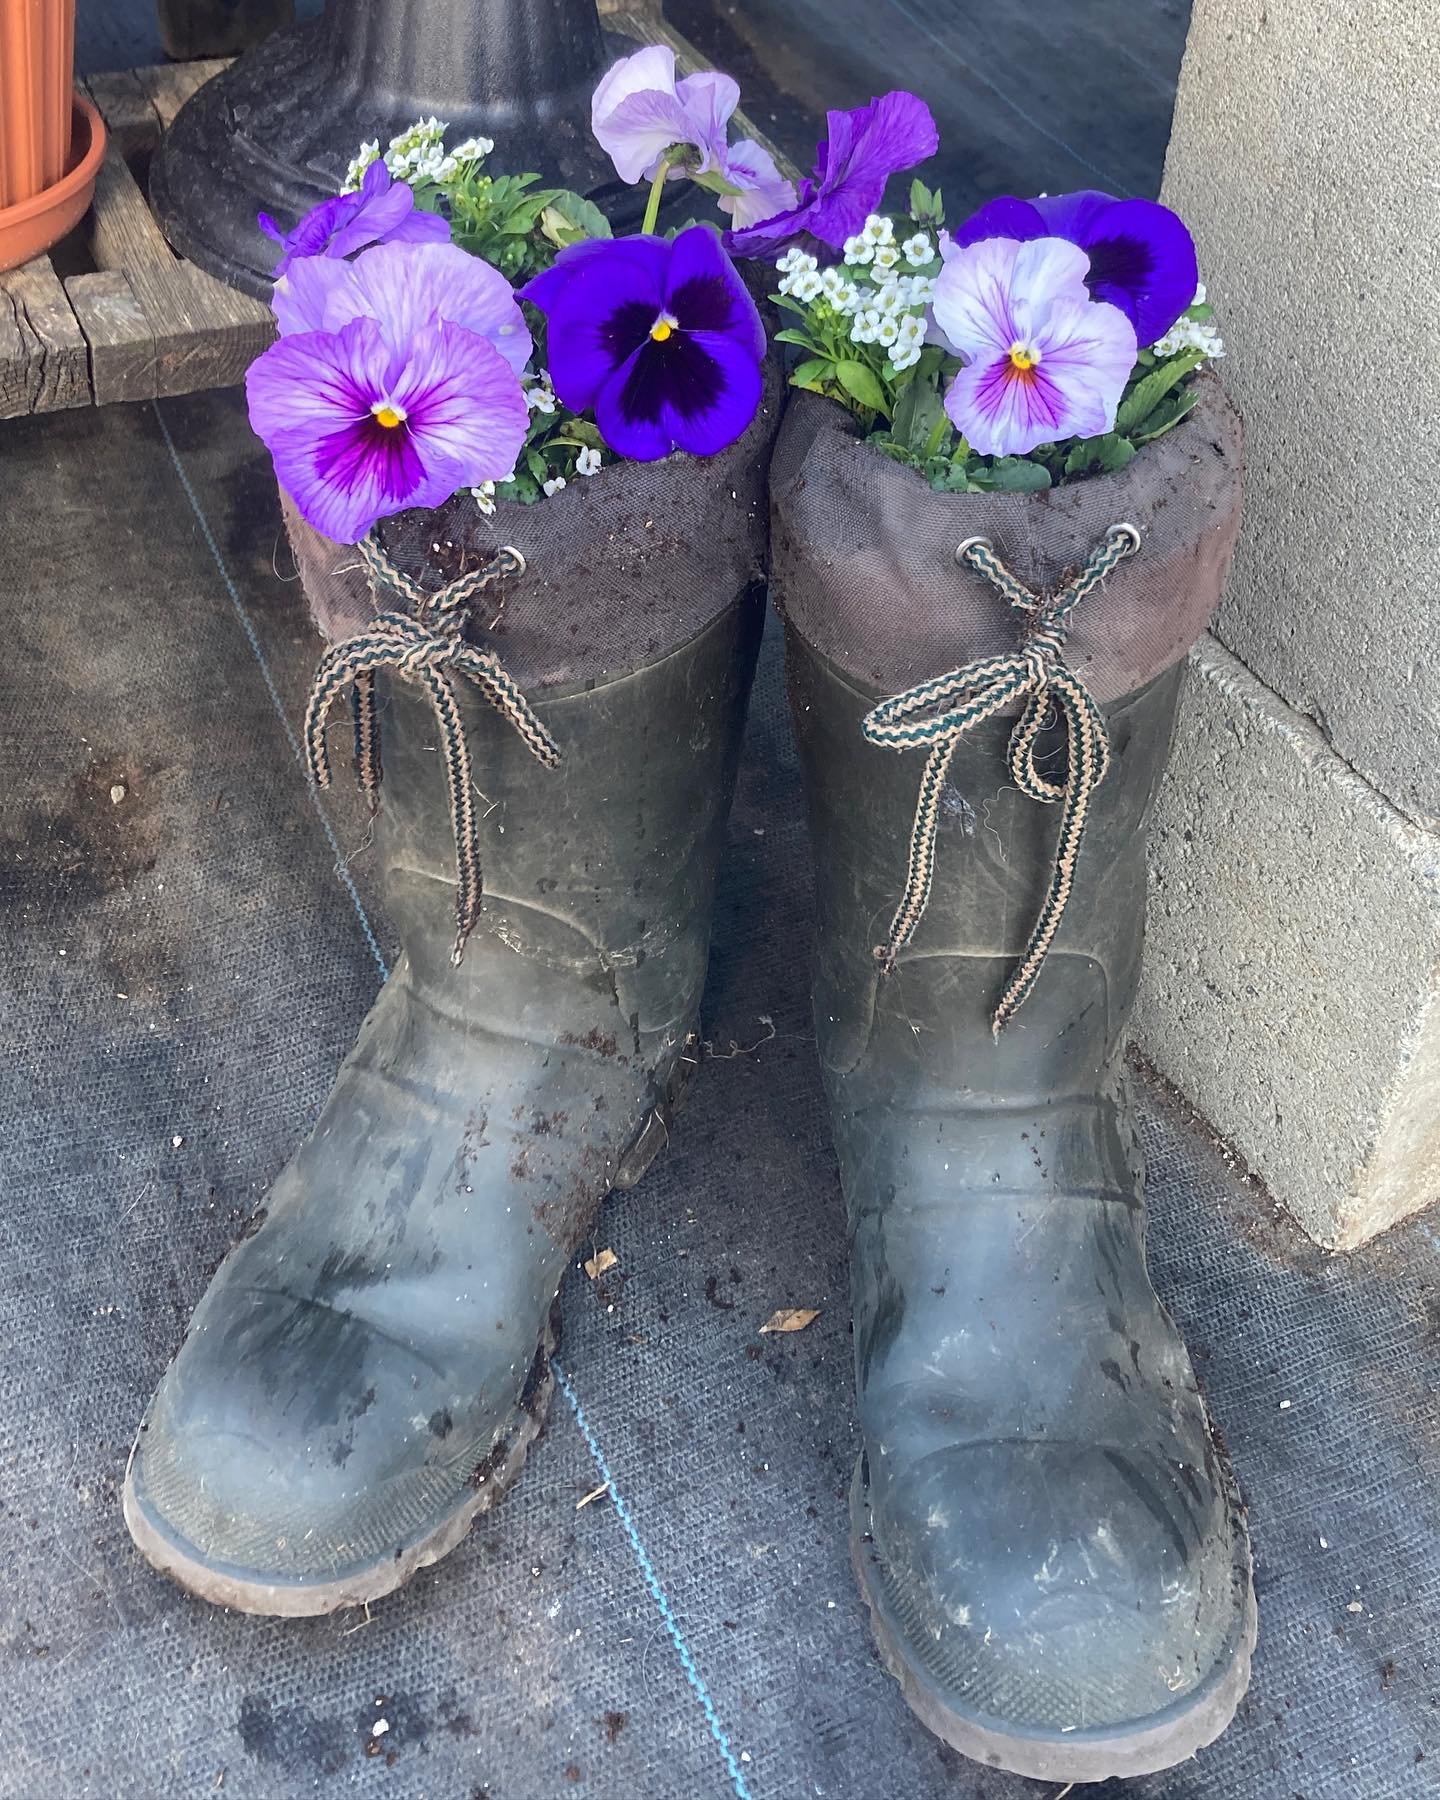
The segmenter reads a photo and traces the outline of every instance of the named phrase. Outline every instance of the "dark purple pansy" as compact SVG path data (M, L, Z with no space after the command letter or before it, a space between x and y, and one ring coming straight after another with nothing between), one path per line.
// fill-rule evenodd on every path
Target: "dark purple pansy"
M283 247L273 273L277 281L283 277L294 259L314 257L344 258L368 246L385 242L449 242L451 234L447 220L415 206L413 193L405 182L393 182L382 159L368 166L359 191L323 201L309 211L289 233L283 233L270 215L261 212L257 219L262 230Z
M676 449L699 455L712 455L736 440L754 419L762 395L765 336L756 305L714 232L694 225L669 242L649 236L582 242L562 251L551 268L532 279L520 295L546 313L549 370L556 395L576 412L592 409L605 442L619 454L637 461L655 461Z
M1091 261L1086 284L1093 297L1118 306L1132 320L1140 348L1147 348L1164 335L1193 301L1199 278L1194 242L1182 220L1170 209L1144 198L1119 199L1094 189L1027 200L1005 195L988 202L952 235L954 244L961 248L992 237L1026 241L1049 236L1064 238L1085 250Z
M880 206L889 178L935 154L939 135L929 107L915 95L898 89L852 111L832 111L827 114L829 138L818 146L815 176L802 182L798 204L759 223L726 235L730 250L745 256L770 256L793 244L839 250Z

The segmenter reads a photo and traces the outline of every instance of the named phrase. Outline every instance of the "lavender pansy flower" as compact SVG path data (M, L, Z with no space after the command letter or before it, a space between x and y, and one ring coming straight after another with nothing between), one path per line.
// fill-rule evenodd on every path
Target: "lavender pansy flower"
M944 408L979 455L1024 455L1042 443L1101 434L1113 429L1118 403L1137 356L1136 333L1128 317L1115 305L1092 298L1085 282L1090 269L1085 251L1060 237L1044 237L1026 242L994 237L951 251L937 280L933 306L934 320L966 362L947 390Z
M450 227L442 217L415 207L413 192L404 182L393 182L383 162L375 162L367 169L359 191L323 201L309 211L289 233L283 233L270 214L258 214L260 228L283 247L273 273L277 281L285 277L295 262L312 258L342 259L368 246L386 242L450 242Z
M337 332L310 332L278 340L249 367L246 378L250 421L272 454L278 480L310 524L335 542L356 542L380 518L410 507L436 507L457 490L508 477L525 441L529 415L517 377L488 341L445 321L427 325L397 349L378 320L361 316Z
M638 461L655 461L676 448L697 455L715 454L741 436L756 415L763 389L764 332L755 303L713 232L696 225L669 242L648 236L577 244L561 252L552 268L533 278L521 293L547 315L550 372L556 394L577 412L593 408L598 429L613 451Z
M1191 303L1199 279L1194 241L1181 219L1170 209L1147 199L1118 199L1095 189L1025 200L1012 196L998 197L979 209L954 235L954 243L961 248L994 236L1023 241L1046 237L1061 237L1081 247L1089 256L1088 289L1095 298L1119 306L1133 322L1140 347L1149 347L1166 333Z
M708 173L723 167L728 122L739 101L739 88L731 77L716 71L699 72L677 81L674 51L666 46L650 46L619 62L602 77L592 97L592 131L597 140L613 160L621 180L630 184L655 177L663 154L673 146L685 146L697 153L693 172Z
M727 243L736 254L767 257L794 243L840 249L879 208L889 177L930 157L938 148L938 133L928 106L915 95L897 89L853 111L833 111L827 114L829 137L818 148L815 176L802 182L797 204L759 223L727 234Z
M357 317L379 318L392 342L402 347L425 325L445 320L489 341L518 376L524 370L532 350L531 338L509 282L491 265L451 244L380 245L363 252L353 263L308 258L294 265L271 299L282 336L319 330L335 332Z
M793 183L781 175L769 151L756 141L747 139L730 146L725 155L723 173L728 182L741 192L722 196L718 201L719 208L730 215L731 229L739 231L797 206L797 194Z

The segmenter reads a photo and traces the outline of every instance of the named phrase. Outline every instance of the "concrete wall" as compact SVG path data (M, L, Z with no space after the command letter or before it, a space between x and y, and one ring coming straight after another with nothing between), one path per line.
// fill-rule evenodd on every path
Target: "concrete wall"
M1229 353L1221 369L1248 422L1248 516L1225 604L1196 660L1154 845L1151 947L1138 1036L1146 1055L1196 1102L1321 1243L1351 1246L1440 1196L1440 161L1440 6L1417 0L1195 0L1162 197L1189 221Z

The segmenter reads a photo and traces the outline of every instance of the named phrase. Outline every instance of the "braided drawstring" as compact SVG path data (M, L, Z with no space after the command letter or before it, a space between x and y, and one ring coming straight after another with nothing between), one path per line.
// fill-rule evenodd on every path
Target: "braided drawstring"
M1091 796L1106 774L1110 748L1102 715L1084 684L1064 663L1063 652L1072 610L1125 558L1140 548L1139 531L1131 524L1113 525L1079 572L1050 599L1031 592L999 560L985 538L968 538L955 552L956 561L979 572L1027 621L1015 653L978 660L884 700L867 715L861 727L868 742L895 749L929 747L911 837L906 884L886 941L874 954L888 974L925 913L933 879L941 796L952 759L964 734L1025 696L1025 706L1009 740L1008 765L1012 779L1024 795L1047 804L1063 804L1055 863L1045 900L1025 950L992 1016L997 1038L1032 991L1068 904ZM1053 702L1068 733L1068 768L1063 785L1048 781L1038 768L1034 751Z
M374 811L382 778L378 719L375 704L375 674L382 668L425 689L435 714L446 773L457 861L457 931L452 960L458 964L479 913L483 891L470 756L453 677L467 677L517 733L536 760L553 769L562 759L557 745L494 653L471 646L463 636L471 602L491 581L525 572L525 559L517 549L503 546L487 563L431 594L389 560L372 533L359 544L377 601L381 585L398 595L410 610L380 610L367 628L326 651L315 675L305 717L304 735L308 767L318 788L328 788L332 777L324 729L331 707L348 686L353 714L357 775Z

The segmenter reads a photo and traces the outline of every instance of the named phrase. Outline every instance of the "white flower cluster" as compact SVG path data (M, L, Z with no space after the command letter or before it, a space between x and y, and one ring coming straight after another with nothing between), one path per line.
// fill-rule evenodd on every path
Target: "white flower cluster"
M464 163L480 162L494 150L494 141L482 136L469 138L447 153L443 139L449 126L433 117L418 121L402 133L392 138L382 158L391 177L413 185L418 182L441 184L453 177ZM341 192L348 193L359 190L366 170L382 156L378 139L363 143L349 166Z
M1215 360L1225 356L1224 342L1216 326L1209 320L1195 320L1186 315L1181 317L1170 330L1151 347L1154 355L1161 358L1173 356L1186 349L1198 349L1206 360ZM1205 304L1206 290L1203 283L1198 286L1192 305Z
M556 400L548 371L543 370L538 373L533 384L524 388L524 395L529 412L552 416L556 408Z
M845 241L844 265L856 271L853 280L839 267L819 271L817 258L793 247L775 265L782 277L778 291L807 304L823 298L836 313L853 319L849 336L855 344L878 344L888 350L890 363L898 371L916 364L924 347L927 325L925 314L934 297L935 280L933 276L896 272L902 260L916 271L933 263L937 254L930 236L919 231L897 246L891 219L871 214L861 233Z

